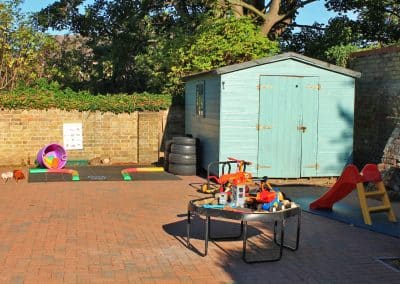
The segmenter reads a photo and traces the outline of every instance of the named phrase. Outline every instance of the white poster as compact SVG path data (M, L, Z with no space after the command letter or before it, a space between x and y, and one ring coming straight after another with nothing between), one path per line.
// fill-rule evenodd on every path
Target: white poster
M64 148L67 150L76 150L83 149L83 142L82 127L82 123L64 123L63 126L63 130Z

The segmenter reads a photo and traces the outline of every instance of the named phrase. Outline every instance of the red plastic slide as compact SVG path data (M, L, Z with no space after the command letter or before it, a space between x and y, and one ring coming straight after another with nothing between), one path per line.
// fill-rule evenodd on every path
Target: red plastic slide
M323 209L332 210L333 204L339 201L345 197L356 188L356 184L363 181L363 177L361 176L357 167L353 165L348 165L343 171L341 175L335 184L331 188L331 189L318 199L310 204L309 208L314 210Z

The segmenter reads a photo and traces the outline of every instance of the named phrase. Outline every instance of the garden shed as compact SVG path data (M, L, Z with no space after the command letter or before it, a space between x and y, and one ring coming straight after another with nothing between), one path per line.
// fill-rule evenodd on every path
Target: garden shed
M339 176L343 168L351 159L353 144L353 133L355 80L361 73L291 52L224 67L209 71L193 74L185 78L185 132L200 140L200 167L206 170L209 163L215 161L223 161L230 157L251 161L252 165L246 169L254 175L284 178ZM218 169L212 171L217 174Z

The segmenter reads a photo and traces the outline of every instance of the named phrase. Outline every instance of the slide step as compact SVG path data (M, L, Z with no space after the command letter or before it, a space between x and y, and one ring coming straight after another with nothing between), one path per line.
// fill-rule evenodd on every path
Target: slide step
M382 197L385 193L386 192L377 191L374 191L370 192L366 192L365 195L367 197Z
M391 206L383 205L379 206L371 207L368 207L368 211L371 213L375 213L382 212L390 211L391 210Z

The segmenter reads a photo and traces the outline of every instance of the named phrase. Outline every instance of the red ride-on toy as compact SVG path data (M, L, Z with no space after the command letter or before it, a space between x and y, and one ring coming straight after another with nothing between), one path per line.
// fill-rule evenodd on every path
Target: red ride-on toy
M208 193L227 192L229 193L232 185L244 184L251 181L252 177L251 173L246 172L246 166L251 164L251 162L243 160L239 160L234 158L229 157L227 161L219 161L213 162L208 165L207 172L207 183L202 184L201 191L204 193ZM222 165L222 173L220 177L210 175L210 171L211 167ZM233 164L236 165L236 172L231 172L232 166ZM213 182L213 184L210 183Z

